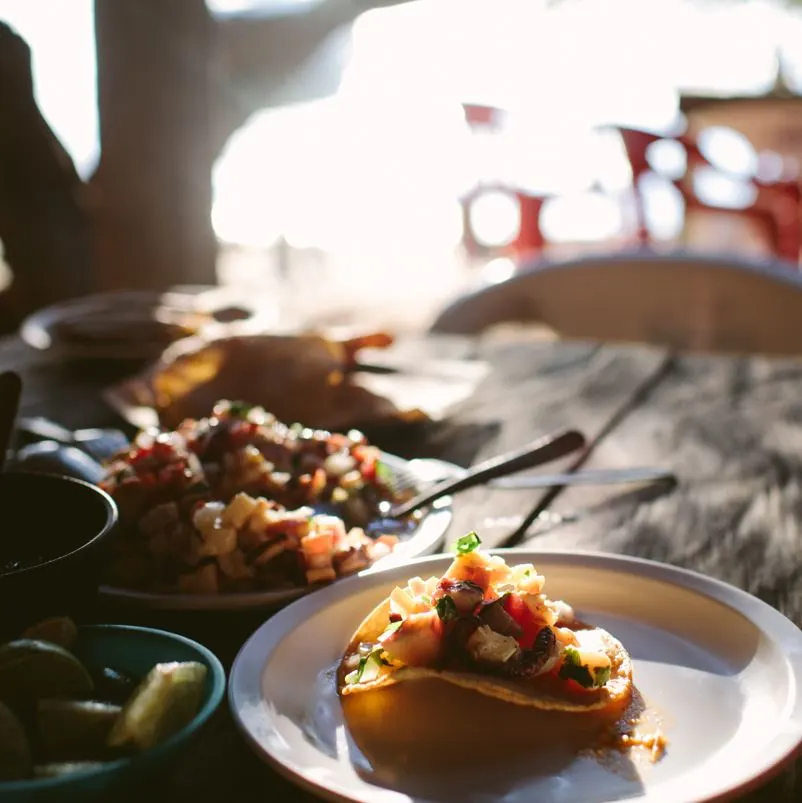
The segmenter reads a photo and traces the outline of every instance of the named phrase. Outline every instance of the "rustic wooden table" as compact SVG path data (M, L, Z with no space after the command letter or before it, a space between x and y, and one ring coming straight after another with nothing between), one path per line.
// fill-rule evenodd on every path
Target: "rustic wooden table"
M644 488L579 488L548 492L477 489L458 496L450 539L477 528L487 544L498 544L528 513L533 520L527 541L540 547L595 549L652 558L697 570L746 589L802 625L802 360L671 355L659 349L537 342L520 338L470 341L425 339L399 343L398 350L419 361L441 355L485 358L492 366L491 373L468 401L418 443L390 444L402 452L441 457L466 465L560 427L580 427L591 440L586 466L662 465L674 468L680 480L677 489L659 494ZM190 755L163 784L147 792L150 801L313 800L259 762L249 751L225 710L220 711ZM25 383L22 406L25 415L45 415L71 427L118 424L99 398L99 390L117 377L97 366L78 368L28 349L14 338L0 342L0 368L21 370ZM227 662L263 616L171 620L155 614L149 622L200 637ZM743 800L788 803L802 799L802 776L792 767ZM122 612L101 611L105 620L126 618Z

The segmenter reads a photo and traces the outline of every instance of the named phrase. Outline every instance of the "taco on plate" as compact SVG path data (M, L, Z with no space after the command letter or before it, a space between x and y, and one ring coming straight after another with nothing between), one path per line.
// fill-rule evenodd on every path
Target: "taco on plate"
M581 623L567 603L549 599L544 592L545 578L530 564L508 565L502 557L482 551L477 533L470 533L457 541L455 559L443 577L413 578L403 587L398 587L366 617L349 643L337 673L338 691L342 696L380 689L394 683L433 677L508 702L547 710L580 712L627 706L632 695L632 664L626 649L608 631Z

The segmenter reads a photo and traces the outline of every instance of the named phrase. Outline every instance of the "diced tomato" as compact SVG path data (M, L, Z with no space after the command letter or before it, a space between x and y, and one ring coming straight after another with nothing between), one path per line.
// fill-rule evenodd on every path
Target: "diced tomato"
M327 483L327 474L323 468L317 468L311 478L311 491L314 498L320 495L326 487Z
M538 633L542 629L543 623L537 620L527 604L517 595L511 594L505 597L502 604L505 610L516 622L522 630L521 636L517 639L522 648L527 649L531 648Z
M138 477L128 477L121 481L118 487L123 490L127 489L131 489L135 487L142 487L142 482L141 478L137 476Z
M259 428L257 424L245 421L237 421L230 426L228 441L232 448L239 448L250 444L254 437L258 432Z
M200 437L191 439L188 444L191 451L197 455L200 455L206 447L208 443L209 437Z
M152 456L152 449L147 449L143 448L135 451L130 455L130 461L132 465L136 465L146 460Z
M157 481L155 474L151 472L147 472L140 475L139 480L144 486L148 487L152 487L156 485Z
M161 469L158 474L158 480L160 485L168 485L176 483L176 481L181 481L184 477L185 464L183 461L169 465Z
M349 446L350 442L347 436L340 433L332 433L328 440L327 451L330 453L335 453L343 449L345 449Z
M559 662L542 677L549 679L548 681L559 685L562 694L566 693L578 697L587 697L587 695L597 692L597 689L589 688L585 688L573 679L560 677L561 664Z
M584 687L575 681L569 678L561 679L560 677L560 681L563 685L564 690L573 695L580 696L587 695L596 691L596 689L589 689ZM559 678L559 672L555 675Z
M363 445L356 445L351 452L352 457L359 462L359 470L362 476L367 483L372 484L376 482L376 472L379 450L374 447Z
M168 442L158 440L157 441L152 448L153 456L161 460L167 460L173 458L175 455L175 448Z

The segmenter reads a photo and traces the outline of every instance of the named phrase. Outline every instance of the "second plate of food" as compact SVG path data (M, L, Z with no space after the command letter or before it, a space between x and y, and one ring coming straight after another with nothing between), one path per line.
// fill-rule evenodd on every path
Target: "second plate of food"
M473 534L457 541L457 556L434 556L385 571L365 573L290 605L258 629L240 651L231 671L228 699L238 725L257 754L299 785L331 800L379 803L525 802L606 803L623 799L653 803L695 803L733 799L788 763L802 742L802 632L776 610L742 591L701 575L658 563L605 554L498 550L492 557L480 550Z
M385 502L401 501L427 484L432 473L444 476L459 469L439 462L430 467L425 460L410 461L379 451L357 431L341 434L286 426L260 408L221 401L208 419L186 420L177 431L141 433L127 451L108 463L102 487L112 495L120 509L120 525L108 549L102 596L124 605L166 610L230 610L278 607L331 582L369 568L383 568L436 552L452 519L451 498L445 497L399 522L387 522L379 516Z

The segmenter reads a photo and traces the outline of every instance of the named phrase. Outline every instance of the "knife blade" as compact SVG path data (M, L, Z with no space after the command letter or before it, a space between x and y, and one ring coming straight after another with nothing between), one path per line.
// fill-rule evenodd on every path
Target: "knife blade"
M602 469L552 474L514 475L490 481L487 486L497 489L518 490L566 486L589 485L626 484L649 482L663 482L676 483L676 477L673 472L667 469L652 467L637 467L622 469Z

